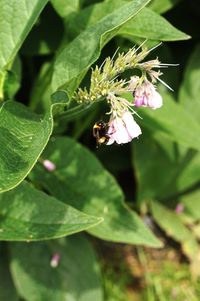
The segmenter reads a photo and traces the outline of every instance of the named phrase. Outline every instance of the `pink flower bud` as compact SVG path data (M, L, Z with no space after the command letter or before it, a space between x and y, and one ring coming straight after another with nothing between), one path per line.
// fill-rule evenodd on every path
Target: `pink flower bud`
M162 105L163 104L161 95L157 92L153 84L147 80L137 87L134 93L135 100L134 101L135 106L138 107L142 106L145 107L149 107L153 109L156 109L161 107Z
M109 145L115 142L118 144L122 144L130 142L133 138L137 137L142 133L140 128L138 124L135 121L132 115L129 111L125 111L121 117L116 116L116 117L111 116L111 120L110 118L108 133L110 137L108 143L107 141L107 145Z
M184 208L184 204L182 203L178 203L175 209L176 214L179 214L183 212Z
M56 165L52 162L51 161L46 159L47 160L43 160L43 165L47 170L51 172L55 170L56 169Z
M52 256L50 263L50 265L52 268L56 268L59 264L60 260L60 254L58 253L54 253Z

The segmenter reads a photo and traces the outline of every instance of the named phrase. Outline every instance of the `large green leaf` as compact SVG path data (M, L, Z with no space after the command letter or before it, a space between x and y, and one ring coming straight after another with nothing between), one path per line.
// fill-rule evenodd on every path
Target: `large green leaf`
M112 0L105 2L105 1L98 3L94 3L81 10L75 14L74 14L69 17L64 19L66 28L66 30L71 37L75 37L76 36L82 31L89 27L93 26L94 25L103 18L107 16L108 14L112 14L114 11L127 4L127 0Z
M149 132L143 131L143 135L140 140L136 143L132 144L134 169L136 169L136 175L138 183L138 187L137 191L138 197L138 201L142 201L147 199L156 198L166 198L172 195L177 189L177 184L176 180L183 168L182 164L177 159L176 149L173 147L172 142L159 135L159 137L163 144L158 143L152 136Z
M49 0L9 0L11 1L4 0L0 0L0 61L0 71L10 63L15 56L27 35L37 19L40 13L48 1Z
M145 38L149 39L166 41L181 40L187 39L190 37L177 29L173 26L164 18L150 9L144 7L140 13L134 18L125 23L120 29L118 33L119 34L127 36L129 38L135 39L135 37ZM70 35L75 36L88 27L94 25L98 21L109 13L118 8L121 7L128 2L124 0L110 0L108 1L94 4L82 10L74 16L74 15L66 22L67 32L70 32ZM162 28L162 31L159 29Z
M105 240L135 244L142 244L154 246L160 246L159 242L144 225L136 214L125 206L123 202L123 195L121 190L112 176L106 171L95 157L85 148L71 139L67 138L56 138L49 143L44 153L44 157L49 159L56 164L56 169L53 174L45 171L40 164L36 166L32 173L32 179L60 200L88 214L103 217L104 221L101 225L93 228L88 232L98 237Z
M74 236L60 241L58 240L53 242L32 244L18 243L14 243L10 245L11 255L11 269L13 278L18 291L21 296L28 301L46 301L44 300L53 301L102 301L103 299L100 281L99 269L93 249L87 240L80 236ZM60 260L56 268L51 267L50 262L53 254L57 254L60 256Z
M52 119L49 114L44 118L31 112L28 108L17 102L8 101L1 104L0 113L0 142L1 146L0 161L0 192L2 192L11 189L19 184L24 179L38 159L48 140L52 130Z
M200 112L200 86L199 82L200 74L200 60L199 58L200 44L197 45L192 52L190 58L185 71L183 83L181 85L179 93L179 101L181 104L193 118L200 124L199 120ZM179 182L188 182L186 183L196 182L200 180L199 170L200 168L200 153L196 152L187 168L181 175Z
M200 180L199 170L200 162L200 156L196 155L196 151L187 151L182 155L177 149L177 145L160 133L150 133L144 129L139 143L133 143L133 155L132 155L134 167L136 170L136 175L138 182L138 201L142 201L150 198L163 199L168 198L178 193L185 191L190 188Z
M20 185L11 191L0 194L0 240L17 241L27 241L49 239L56 238L72 234L86 229L99 223L102 219L87 215L78 211L70 206L66 205L54 198L32 187L29 183L24 182Z
M189 39L190 37L170 24L166 19L148 8L144 8L134 19L132 19L122 26L118 34L126 36L129 38L133 37L140 37L148 39L164 41L172 41Z
M117 34L117 32L122 25L137 14L149 1L147 0L137 0L130 3L124 5L112 13L110 13L94 25L85 30L81 34L62 50L55 61L54 70L52 81L52 87L54 91L61 87L66 86L68 92L70 96L78 86L83 77L90 66L96 61L100 54L100 52L103 47L111 38Z

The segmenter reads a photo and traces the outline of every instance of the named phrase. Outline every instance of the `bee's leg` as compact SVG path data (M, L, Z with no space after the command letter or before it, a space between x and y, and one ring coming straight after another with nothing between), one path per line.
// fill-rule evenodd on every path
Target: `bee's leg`
M99 141L100 137L99 132L96 132L96 137L95 135L96 139L96 148L98 148L100 144Z

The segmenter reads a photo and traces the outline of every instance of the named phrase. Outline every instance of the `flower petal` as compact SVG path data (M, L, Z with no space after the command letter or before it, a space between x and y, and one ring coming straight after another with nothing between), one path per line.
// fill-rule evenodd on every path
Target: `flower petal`
M127 131L129 134L129 135L132 139L138 137L141 133L142 135L142 132L140 126L137 124L132 115L130 112L125 112L123 116L123 120L125 123Z

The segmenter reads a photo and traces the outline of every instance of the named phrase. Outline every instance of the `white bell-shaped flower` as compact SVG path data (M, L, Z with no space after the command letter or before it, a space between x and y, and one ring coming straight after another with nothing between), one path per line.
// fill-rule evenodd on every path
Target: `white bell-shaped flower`
M142 132L139 126L134 119L132 115L129 111L125 111L122 115L121 117L111 115L111 118L109 122L109 126L108 133L110 137L108 143L107 141L107 145L109 145L115 142L118 144L122 144L130 142L134 138L138 137Z

